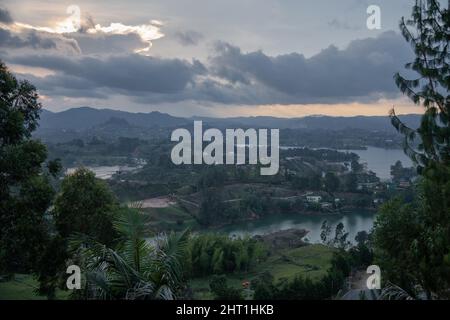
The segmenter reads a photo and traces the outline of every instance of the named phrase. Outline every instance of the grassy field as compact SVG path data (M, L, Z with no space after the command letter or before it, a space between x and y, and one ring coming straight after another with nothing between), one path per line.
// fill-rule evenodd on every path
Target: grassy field
M292 249L283 250L272 256L266 261L262 263L258 270L260 272L270 272L276 281L281 281L290 280L300 275L309 277L314 280L319 279L324 276L330 265L331 258L333 253L332 249L326 246L318 244L314 244L308 246Z
M255 269L248 273L239 273L227 275L229 285L238 288L242 288L242 282L246 281L250 281L266 271L272 274L276 282L281 282L290 280L298 276L306 276L315 279L319 279L324 276L330 265L333 249L319 244L316 244L294 249L287 249L271 256L265 261L257 265ZM43 300L47 297L35 295L35 290L39 283L30 275L16 274L14 279L6 282L0 282L0 300ZM212 276L190 280L189 285L193 290L195 299L212 299L213 297L210 292L209 285ZM57 299L67 299L68 292L57 290Z
M248 273L239 273L227 275L229 285L238 288L242 288L242 281L250 281L265 272L269 272L274 278L275 282L282 282L290 280L298 276L305 276L315 280L322 278L326 273L330 265L331 258L333 253L333 249L323 245L317 244L307 246L294 249L283 250L278 253L271 256L265 261L259 264L255 269ZM190 281L189 284L193 291L195 299L211 299L213 298L210 292L209 285L212 276L210 277L198 278Z
M4 282L0 282L0 300L45 300L48 299L44 296L40 296L36 295L35 291L38 286L38 282L30 275L16 274L13 280L8 281ZM58 299L67 299L69 293L61 290L57 290L56 297Z

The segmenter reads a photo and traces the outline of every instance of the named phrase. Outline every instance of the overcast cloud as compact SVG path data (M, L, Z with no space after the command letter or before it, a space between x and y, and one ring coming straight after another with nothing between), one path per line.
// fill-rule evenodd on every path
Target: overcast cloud
M0 59L14 66L19 77L31 79L51 106L53 101L67 103L67 108L78 99L83 103L105 101L105 106L115 103L113 97L125 97L133 105L161 105L186 102L186 108L198 109L195 105L213 108L217 105L243 106L317 104L374 103L383 99L396 99L400 96L392 78L412 57L411 49L397 31L396 25L401 16L409 14L410 1L378 1L382 7L383 29L378 31L369 31L365 26L367 4L363 1L344 0L337 3L333 1L268 1L264 4L251 0L241 3L219 1L215 7L203 1L175 3L171 0L158 3L132 1L121 16L118 2L98 3L94 5L81 1L82 17L81 26L72 30L72 18L67 18L64 5L41 3L42 7L33 1L17 0L21 5L16 7L6 0L6 6L0 8ZM31 16L23 10L24 6L43 10L41 15Z

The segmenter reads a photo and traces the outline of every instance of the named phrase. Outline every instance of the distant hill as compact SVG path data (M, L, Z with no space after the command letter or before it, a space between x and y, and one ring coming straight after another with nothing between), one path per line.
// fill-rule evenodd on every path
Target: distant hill
M134 113L123 111L107 109L96 109L88 107L79 107L56 113L45 110L41 113L40 129L61 129L81 131L107 123L110 125L115 123L119 125L118 121L123 120L121 124L128 123L129 125L141 127L168 127L186 124L188 120L184 118L174 117L160 112L140 113Z
M112 117L105 122L97 126L97 127L108 128L113 128L111 129L118 128L124 128L126 129L132 127L127 120L126 120L122 118Z
M256 128L263 127L267 128L294 129L308 129L313 130L322 129L331 130L356 129L362 129L372 131L394 131L388 116L366 116L344 117L318 116L310 116L299 118L291 118L261 117L263 116L252 117L216 118L200 117L184 118L180 117L176 117L163 113L158 112L142 113L134 113L123 111L107 109L96 109L88 107L79 107L56 113L45 110L41 113L40 130L56 129L63 130L83 131L98 126L104 126L105 124L109 127L116 125L121 127L128 126L147 128L161 127L190 126L194 120L202 120L209 126L222 128L225 127L252 127ZM400 117L405 123L414 128L418 127L420 122L420 115L404 115Z
M278 128L283 129L309 129L313 130L322 129L329 130L358 129L362 129L372 131L390 131L394 130L388 116L365 116L343 117L319 116L306 116L308 117L285 119L287 118L265 117L242 117L221 119L213 118L196 118L203 120L212 126L216 125L218 126L229 125L233 126L254 127ZM414 128L418 127L420 123L420 115L410 114L412 115L404 115L400 117L406 124Z

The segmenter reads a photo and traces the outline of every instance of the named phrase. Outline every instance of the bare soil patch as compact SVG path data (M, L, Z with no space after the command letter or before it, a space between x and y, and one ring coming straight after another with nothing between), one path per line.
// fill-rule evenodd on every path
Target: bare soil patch
M173 205L177 203L172 199L170 197L164 196L165 197L161 197L151 198L140 201L142 204L142 208L165 208Z

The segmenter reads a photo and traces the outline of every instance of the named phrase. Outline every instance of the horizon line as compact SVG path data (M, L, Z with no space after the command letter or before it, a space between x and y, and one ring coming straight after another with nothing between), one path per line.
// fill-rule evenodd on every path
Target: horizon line
M82 109L88 109L102 111L112 111L129 113L134 114L146 114L157 113L170 116L170 117L188 119L200 118L219 119L249 118L262 118L291 119L297 119L319 117L342 118L371 117L389 117L388 113L384 114L372 115L363 114L347 115L339 115L317 114L312 114L295 117L285 116L259 115L250 116L248 115L224 116L217 115L217 116L198 115L184 116L174 115L168 112L164 112L157 110L147 111L149 112L127 110L119 109L114 109L106 107L76 106L78 107L70 107L66 109L57 111L53 111L46 108L42 108L43 111L49 112L55 114L66 112L71 110ZM419 116L423 113L418 113L410 112L404 113L400 112L395 114L398 116L412 116L410 115Z

